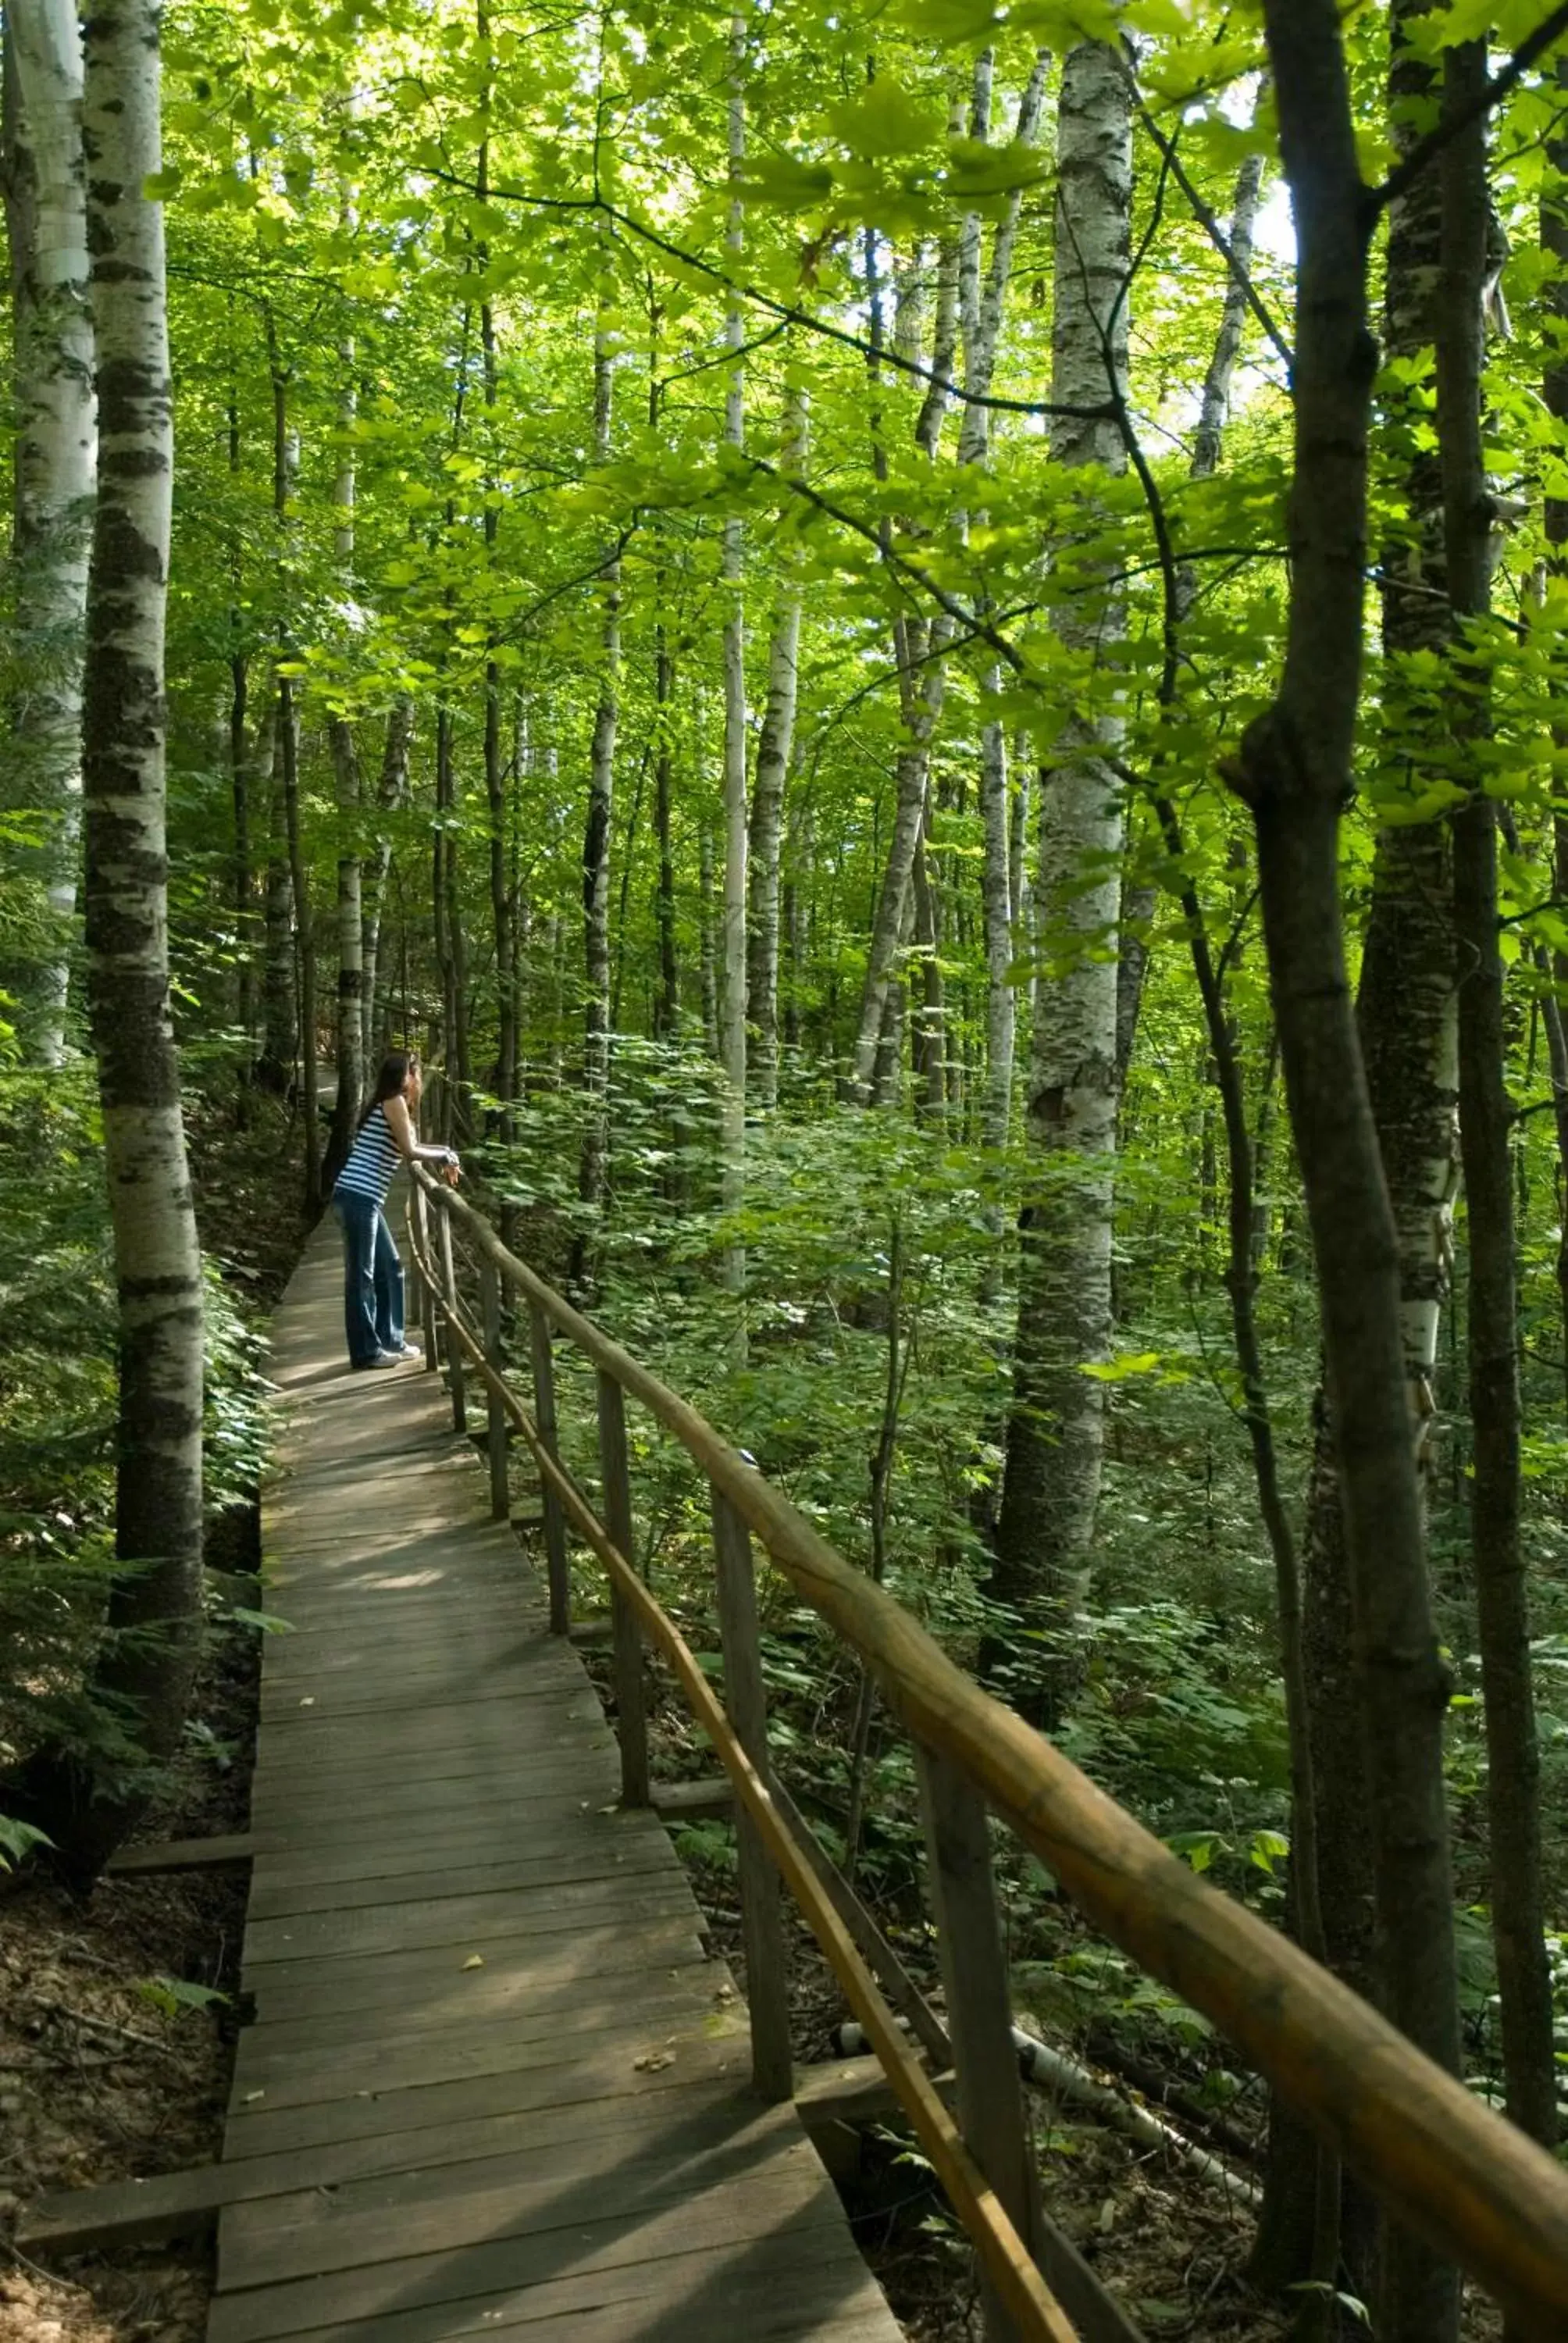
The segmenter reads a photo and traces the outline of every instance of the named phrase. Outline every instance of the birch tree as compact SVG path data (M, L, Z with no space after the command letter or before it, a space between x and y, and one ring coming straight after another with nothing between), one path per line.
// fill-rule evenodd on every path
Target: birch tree
M5 35L20 106L9 170L25 201L9 204L15 292L15 364L19 429L15 447L15 549L21 582L15 649L28 682L13 727L13 751L24 794L45 824L36 860L53 921L48 958L34 980L28 1042L39 1063L56 1065L64 1052L81 828L82 691L90 530L97 447L86 207L82 145L83 62L80 22L70 0L19 0L6 11Z
M1121 729L1114 709L1097 718L1075 717L1061 729L1043 786L1035 917L1039 946L1053 963L1035 1005L1026 1119L1027 1147L1014 1376L992 1590L999 1599L1060 1638L1058 1659L1047 1666L1041 1714L1053 1719L1075 1675L1070 1644L1086 1581L1100 1489L1103 1440L1104 1386L1082 1371L1105 1356L1110 1339L1117 1020L1116 947L1124 815L1121 787L1111 766ZM1051 396L1054 407L1050 452L1060 467L1113 474L1125 468L1125 447L1112 403L1126 396L1131 180L1131 96L1120 54L1107 44L1082 42L1066 57L1059 106ZM1060 606L1056 628L1087 689L1116 651L1125 621L1116 588L1108 587Z
M164 659L172 472L172 412L161 206L143 192L160 169L158 10L154 0L116 0L93 16L87 30L84 133L100 408L99 478L88 598L84 739L86 933L90 1023L98 1068L119 1312L115 1583L95 1688L134 1716L136 1740L151 1759L167 1759L180 1743L201 1622L203 1323L201 1264L185 1143L168 980ZM140 1805L132 1779L85 1781L69 1768L42 1785L46 1822L75 1868L92 1876L130 1825Z

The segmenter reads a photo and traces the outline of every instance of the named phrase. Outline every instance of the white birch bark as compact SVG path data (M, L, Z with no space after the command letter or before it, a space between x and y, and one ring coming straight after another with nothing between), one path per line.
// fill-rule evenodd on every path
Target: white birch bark
M40 1063L59 1064L64 1048L81 828L82 689L89 548L97 449L95 358L82 136L84 72L80 23L71 0L15 0L5 17L20 103L16 167L30 178L32 251L19 257L15 336L17 409L15 548L21 578L15 647L25 686L13 748L25 797L45 818L40 870L52 918L50 954L38 980L28 1042Z
M88 604L85 729L85 897L89 998L104 1113L106 1175L115 1237L120 1327L116 1554L136 1571L117 1583L109 1614L115 1638L99 1676L137 1704L139 1741L159 1757L178 1745L201 1618L203 1325L201 1263L186 1153L168 982L165 763L164 647L172 478L172 414L161 206L142 191L160 166L158 9L155 0L110 0L88 23L84 126L100 405L100 468Z
M741 521L731 516L724 523L721 568L726 600L723 643L724 723L723 799L725 846L723 883L719 1054L725 1078L721 1096L720 1164L722 1209L738 1212L744 1202L747 1048L746 1001L747 954L748 759ZM729 355L724 421L724 444L739 455L744 441L743 314L739 297L733 296L726 308L725 340ZM747 34L746 16L737 12L730 22L730 92L728 120L729 166L732 189L739 181L745 154L744 74ZM732 192L725 242L733 274L739 275L744 227L743 205ZM732 1241L724 1249L723 1274L726 1289L739 1297L745 1289L745 1249ZM744 1326L739 1323L734 1339L744 1352Z
M1121 730L1113 705L1097 719L1073 719L1062 730L1043 794L1036 912L1040 945L1053 964L1035 1007L1027 1116L1031 1199L1022 1214L1018 1337L994 1591L1040 1625L1060 1633L1059 1658L1048 1664L1042 1713L1052 1717L1075 1677L1070 1645L1087 1577L1101 1475L1104 1386L1081 1371L1106 1356L1111 1324L1111 1263L1116 1112L1117 940L1124 818L1121 790L1106 759ZM1131 176L1130 98L1121 61L1111 45L1084 41L1066 59L1060 103L1055 234L1052 400L1089 409L1126 390ZM1116 650L1125 622L1121 599L1109 585L1101 594L1074 598L1057 617L1060 638L1088 676ZM1114 419L1057 416L1051 423L1051 456L1060 467L1121 471L1126 455Z

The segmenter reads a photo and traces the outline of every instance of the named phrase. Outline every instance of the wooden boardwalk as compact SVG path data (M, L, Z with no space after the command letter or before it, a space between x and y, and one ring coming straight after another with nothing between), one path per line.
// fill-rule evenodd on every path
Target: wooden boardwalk
M351 1374L343 1364L339 1242L330 1217L312 1242L276 1315L272 1372L286 1396L277 1474L263 1512L268 1604L295 1631L266 1639L252 1825L257 1842L243 1966L256 2020L242 2034L224 2156L237 2198L221 2212L210 2343L306 2336L314 2343L415 2343L525 2331L534 2343L707 2343L709 2337L897 2343L899 2329L854 2247L839 2202L794 2113L750 2096L745 2014L724 1964L704 1955L699 1914L664 1827L649 1812L619 1812L614 1740L576 1652L547 1634L542 1590L509 1529L487 1522L487 1483L435 1377L415 1361L398 1372Z

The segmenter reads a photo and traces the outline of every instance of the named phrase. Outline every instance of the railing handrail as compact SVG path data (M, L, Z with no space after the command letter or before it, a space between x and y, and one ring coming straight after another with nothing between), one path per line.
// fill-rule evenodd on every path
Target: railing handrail
M482 1256L686 1449L800 1594L863 1659L891 1708L920 1744L952 1762L982 1794L991 1811L1046 1864L1095 1926L1229 2036L1391 2212L1457 2261L1493 2296L1525 2334L1549 2339L1568 2333L1568 2171L1431 2060L1375 2010L1256 1915L1198 1875L1023 1721L964 1673L890 1594L842 1559L801 1514L693 1408L512 1254L472 1205L415 1168L421 1192L461 1224Z

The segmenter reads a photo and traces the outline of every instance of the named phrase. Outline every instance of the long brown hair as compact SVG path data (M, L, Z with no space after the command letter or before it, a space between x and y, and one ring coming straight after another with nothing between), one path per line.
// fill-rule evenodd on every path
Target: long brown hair
M403 1094L409 1076L419 1069L419 1059L416 1051L393 1051L385 1057L380 1067L373 1093L361 1114L357 1129L362 1129L375 1109L385 1101Z

